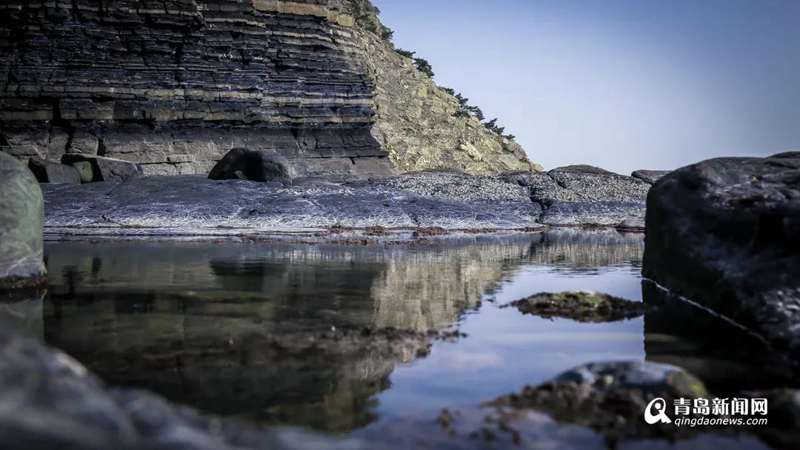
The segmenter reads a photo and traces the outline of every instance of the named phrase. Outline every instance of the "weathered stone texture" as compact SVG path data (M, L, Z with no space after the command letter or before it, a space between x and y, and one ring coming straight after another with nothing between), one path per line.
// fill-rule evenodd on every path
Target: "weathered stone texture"
M647 207L644 273L647 277L674 291L708 307L751 329L770 342L776 349L785 351L800 362L800 225L800 151L763 158L721 158L709 160L677 170L662 178L649 193Z
M286 1L196 0L94 2L83 0L47 2L2 2L0 12L5 18L0 26L0 145L19 158L37 157L57 161L66 153L94 154L142 163L146 174L205 173L227 151L235 147L276 150L287 157L303 161L309 158L341 159L353 165L351 158L382 158L387 166L386 154L368 132L373 119L373 83L360 62L349 19L338 0Z
M14 158L0 152L0 205L0 289L26 286L37 283L45 273L43 261L42 232L44 218L42 193L36 179L30 171Z

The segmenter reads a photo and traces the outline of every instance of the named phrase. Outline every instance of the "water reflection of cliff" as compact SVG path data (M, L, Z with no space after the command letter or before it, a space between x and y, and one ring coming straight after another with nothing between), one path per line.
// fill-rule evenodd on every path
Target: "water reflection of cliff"
M566 229L552 231L542 235L539 242L532 245L529 262L550 265L569 270L580 271L592 271L603 267L627 264L631 264L637 267L641 265L644 243L643 234L627 233L622 233L612 230L601 229L595 230Z
M388 378L395 366L425 354L431 339L425 334L387 333L373 330L389 327L423 332L452 326L466 309L476 305L501 277L505 269L524 260L530 248L531 237L506 240L473 241L468 245L439 245L415 247L354 247L328 246L119 243L61 243L48 246L47 257L52 286L45 312L45 332L48 342L71 353L112 384L148 387L174 400L214 412L268 422L304 423L323 429L345 431L369 422L371 397L388 386Z
M51 277L51 291L45 306L45 336L49 344L65 349L111 384L149 388L177 401L216 413L266 422L296 423L333 431L347 431L370 422L375 394L389 387L389 376L396 366L426 354L432 339L424 332L452 327L464 311L474 306L520 266L533 262L561 269L588 270L594 264L609 265L639 258L640 242L596 233L585 239L570 232L401 246L354 247L330 245L171 243L136 242L60 243L47 246L47 262ZM387 327L411 332L386 331Z

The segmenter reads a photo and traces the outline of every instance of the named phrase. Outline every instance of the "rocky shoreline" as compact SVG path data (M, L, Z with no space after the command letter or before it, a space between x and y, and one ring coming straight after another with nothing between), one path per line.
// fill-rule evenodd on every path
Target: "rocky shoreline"
M319 179L299 179L289 187L277 182L263 183L240 180L215 181L193 176L131 178L123 182L105 182L80 185L62 184L43 184L45 203L45 233L49 235L119 235L224 236L339 230L362 231L365 235L380 228L389 231L428 233L423 230L440 230L444 232L488 232L508 230L523 231L539 230L546 226L613 227L641 231L644 225L645 197L650 185L640 180L586 167L561 168L547 173L516 173L499 176L475 176L452 172L421 172L359 182L336 182Z

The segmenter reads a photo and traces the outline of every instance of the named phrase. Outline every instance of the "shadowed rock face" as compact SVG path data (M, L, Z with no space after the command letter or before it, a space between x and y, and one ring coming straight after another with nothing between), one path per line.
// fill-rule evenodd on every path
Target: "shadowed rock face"
M34 156L58 162L64 154L99 155L141 163L146 175L206 173L231 148L274 151L291 160L298 172L318 174L347 174L350 178L391 170L392 162L403 170L447 167L483 173L532 168L521 147L485 130L476 120L456 117L457 100L434 85L380 37L382 30L375 8L366 0L192 0L99 2L79 0L71 2L3 2L0 6L0 50L0 147L23 160Z
M723 158L710 160L681 169L662 178L651 190L648 199L646 243L643 271L647 277L750 328L771 342L776 348L788 351L797 359L800 355L800 216L800 153L789 153L767 158Z

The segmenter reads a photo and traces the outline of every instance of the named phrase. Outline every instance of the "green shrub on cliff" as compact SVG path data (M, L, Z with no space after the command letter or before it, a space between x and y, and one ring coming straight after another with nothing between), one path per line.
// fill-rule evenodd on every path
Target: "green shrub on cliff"
M404 57L412 59L416 53L416 52L406 50L399 48L394 48L395 52Z
M381 37L381 39L390 43L393 37L394 31L382 24L378 18L381 11L367 0L352 0L348 5L350 12L360 27Z
M426 60L422 58L414 58L414 62L418 70L431 78L435 77L431 64Z

